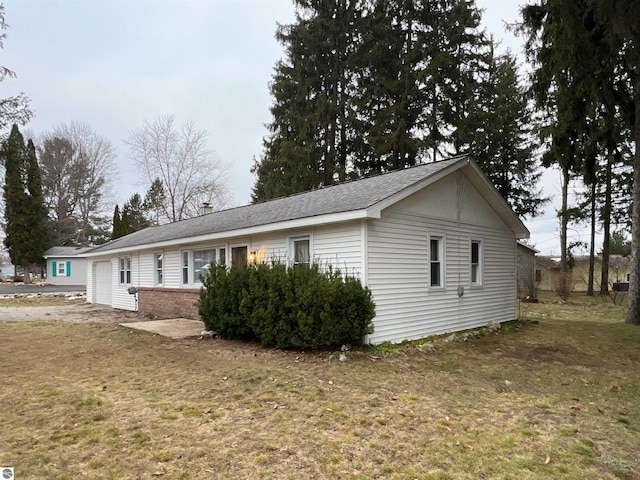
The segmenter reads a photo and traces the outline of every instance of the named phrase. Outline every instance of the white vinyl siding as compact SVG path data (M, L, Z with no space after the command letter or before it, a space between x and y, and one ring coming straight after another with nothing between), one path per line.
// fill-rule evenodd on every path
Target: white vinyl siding
M368 285L372 290L376 307L375 330L368 340L373 343L423 338L431 335L483 326L490 320L506 321L515 319L515 251L513 235L510 231L502 231L464 225L465 229L474 229L485 238L484 288L475 290L470 289L470 277L469 268L470 254L468 233L462 234L455 223L447 226L446 222L395 213L386 213L382 219L371 222L368 233L369 256L368 271ZM446 262L444 287L436 289L430 288L428 284L430 265L428 261L428 231L433 229L445 234L444 255ZM465 289L463 296L458 296L459 285Z
M361 273L361 243L362 239L361 234L361 223L357 221L337 224L319 228L313 229L313 246L312 259L318 262L323 266L331 265L334 268L340 269L343 273L360 277Z
M513 234L473 188L461 173L442 180L435 190L446 197L448 207L441 201L436 201L437 208L428 200L436 200L428 188L383 211L380 219L369 221L367 230L368 258L368 285L371 289L376 304L375 331L367 339L370 343L395 342L483 326L492 320L499 322L513 320L516 316L515 240ZM430 238L441 237L444 267L442 288L430 287ZM482 288L471 288L471 241L480 239L479 271ZM443 214L453 218L442 218Z

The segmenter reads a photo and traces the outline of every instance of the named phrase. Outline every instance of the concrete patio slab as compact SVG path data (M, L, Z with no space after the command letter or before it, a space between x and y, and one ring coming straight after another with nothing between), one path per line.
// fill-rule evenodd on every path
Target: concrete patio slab
M174 339L182 339L200 336L205 327L202 321L182 318L158 320L149 321L121 323L119 325L129 328L151 332Z

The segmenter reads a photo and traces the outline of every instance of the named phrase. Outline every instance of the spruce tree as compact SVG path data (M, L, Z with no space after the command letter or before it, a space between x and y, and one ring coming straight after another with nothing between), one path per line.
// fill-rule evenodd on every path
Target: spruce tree
M5 169L4 195L5 205L4 215L5 219L4 227L5 235L4 243L14 265L24 265L26 254L25 248L28 244L30 235L27 226L28 197L23 180L23 168L27 154L23 137L15 123L10 134L3 146L3 157Z
M355 136L352 125L353 109L350 100L354 86L352 62L360 12L360 2L349 0L332 1L316 0L293 0L296 7L296 23L279 27L275 36L285 49L285 58L277 63L270 89L273 99L272 113L273 121L269 124L270 136L265 139L262 156L252 169L258 178L251 197L254 202L299 192L345 180L353 150L351 141Z
M458 132L458 138L468 145L468 150L499 192L516 213L520 215L535 215L547 200L536 187L541 175L541 166L534 156L535 140L531 135L532 127L531 117L532 113L527 97L525 86L521 83L514 56L510 52L500 56L493 56L493 47L488 60L487 69L479 86L475 105L470 107L467 120L468 128L463 132Z
M160 217L164 207L166 199L166 194L161 178L156 178L152 183L145 196L143 204L144 209L150 217L151 224L158 225L160 224Z
M123 219L126 212L127 221L129 230L128 233L130 233L141 230L148 227L151 223L146 216L146 211L140 194L134 193L125 203L123 207Z
M30 138L27 145L26 183L28 194L29 205L28 212L28 222L31 238L28 255L26 259L28 265L44 265L45 261L43 257L45 251L52 245L48 222L48 213L45 204L42 189L42 183L40 169L35 147L33 142Z
M112 230L111 239L114 240L121 237L125 235L123 228L122 219L119 206L120 205L116 204L114 210L112 224Z
M34 146L31 140L25 146L24 139L15 123L8 138L5 143L2 154L5 164L5 183L4 187L5 209L5 238L4 242L13 263L23 267L25 271L25 283L30 282L30 268L35 265L42 265L44 261L43 254L50 245L47 221L47 213L42 193L40 173Z
M592 112L602 111L611 118L611 112L617 112L635 144L633 168L632 254L627 322L640 325L640 70L640 30L637 25L640 14L640 3L635 0L546 0L523 7L523 20L518 29L527 37L526 50L535 67L533 74L533 88L537 95L538 105L548 109L550 104L555 104L555 145L565 143L565 153L575 144L589 144L591 135ZM598 163L590 161L586 168L594 168ZM556 156L557 160L567 159Z

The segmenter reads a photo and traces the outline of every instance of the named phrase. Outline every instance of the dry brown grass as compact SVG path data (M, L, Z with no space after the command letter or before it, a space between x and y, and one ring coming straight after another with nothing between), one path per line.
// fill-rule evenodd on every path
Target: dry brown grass
M348 362L328 361L329 353L265 350L251 344L214 340L175 341L109 324L68 324L60 322L0 323L0 465L14 466L18 479L126 479L147 478L193 479L324 478L359 479L527 479L550 478L579 479L640 479L637 451L640 440L640 328L622 324L623 307L575 302L565 305L548 303L522 306L521 315L528 320L522 326L423 353L409 346L384 355L379 352L352 352Z
M0 307L6 306L13 307L51 306L60 306L85 303L87 298L81 297L69 297L62 295L43 295L39 296L34 294L34 296L4 296L0 298Z

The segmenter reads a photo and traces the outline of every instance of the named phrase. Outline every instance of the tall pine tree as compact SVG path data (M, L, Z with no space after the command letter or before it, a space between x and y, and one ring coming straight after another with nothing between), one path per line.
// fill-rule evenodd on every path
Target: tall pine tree
M24 138L15 124L3 148L2 156L5 163L5 183L4 187L5 209L5 238L4 242L13 264L23 266L25 273L25 284L30 282L31 267L44 264L43 254L50 245L47 221L47 213L42 192L40 172L34 145L31 140L25 145Z
M520 81L515 57L509 52L500 56L494 56L492 47L483 80L479 85L475 103L468 109L467 128L456 135L468 146L468 150L484 172L514 211L520 215L535 215L547 200L536 187L542 172L540 164L534 159L535 140L532 136L531 110L524 85Z
M498 172L488 171L507 199L521 214L534 213L542 202L535 188L522 188L524 182L537 182L538 169L532 159L522 160L529 153L523 144L523 131L527 126L516 76L510 69L513 65L500 66L496 75L482 75L489 69L491 45L480 28L480 13L473 0L296 0L296 23L279 27L276 37L284 45L285 57L276 66L270 89L273 97L272 120L260 160L254 163L253 171L257 176L251 199L256 202L320 187L344 180L403 168L456 153L469 153L478 141L476 135L488 117L473 116L484 90L485 99L493 93L483 82L503 82L495 89L503 92L502 101L512 117L519 116L507 135L498 126L483 133L501 138L485 138L485 147L497 142L507 142L509 133L516 136L509 151L494 149L483 165L494 167L502 159L497 156L510 154L509 166ZM515 95L519 97L515 105L508 105L508 95Z

